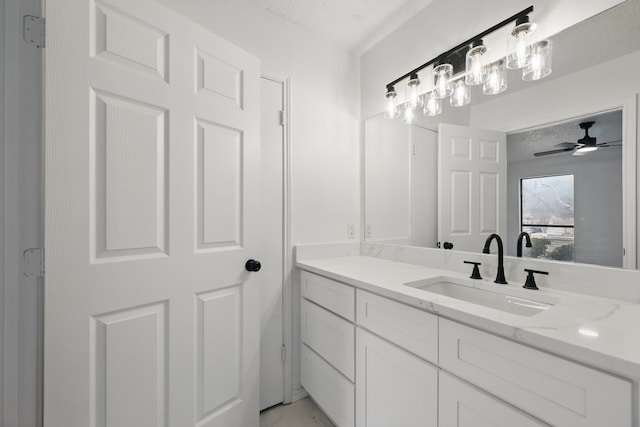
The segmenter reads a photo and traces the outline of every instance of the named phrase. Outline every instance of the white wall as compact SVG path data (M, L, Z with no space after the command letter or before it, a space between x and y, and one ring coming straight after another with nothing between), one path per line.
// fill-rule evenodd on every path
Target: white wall
M411 181L410 126L405 125L399 120L388 120L379 115L366 121L364 125L364 178L366 227L371 231L366 240L381 242L393 242L399 244L411 244Z
M263 75L284 79L291 77L291 166L292 242L296 244L347 240L347 221L359 221L359 101L358 97L359 81L358 64L346 50L309 32L273 16L243 1L235 0L160 0L164 3L261 59Z
M561 119L578 117L612 108L631 104L635 108L637 95L640 90L640 74L636 71L640 63L640 50L632 53L562 77L542 83L534 87L509 94L471 107L470 125L507 131L513 131L555 122ZM637 135L636 139L624 142L638 146ZM615 78L603 79L603 76L613 75ZM640 218L636 216L636 228L640 223ZM627 178L638 180L640 176ZM635 158L636 166L640 158ZM636 201L640 195L636 194Z
M508 162L507 199L507 254L513 256L517 253L515 237L519 234L520 204L520 193L519 186L521 178L570 174L574 174L574 231L575 235L574 246L575 262L616 267L622 267L622 175L621 171L622 157L620 148L602 149L584 156L561 155L550 156L542 162L538 158L519 162Z

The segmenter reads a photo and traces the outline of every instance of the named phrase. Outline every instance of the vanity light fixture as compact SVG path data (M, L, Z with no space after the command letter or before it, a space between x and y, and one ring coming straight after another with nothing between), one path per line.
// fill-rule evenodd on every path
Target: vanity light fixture
M465 83L470 86L482 84L486 79L487 75L486 63L485 65L488 50L484 44L482 38L473 42L472 46L466 54L466 68Z
M417 73L415 73L410 76L410 79L407 85L409 90L408 102L411 108L415 109L422 106L422 98L419 92L420 80Z
M384 117L388 119L393 119L398 117L400 113L397 107L396 102L397 93L395 91L393 86L387 86L387 92L385 96L386 100Z
M424 103L424 107L423 112L425 116L436 116L442 112L442 100L435 95L435 90L424 95L425 98Z
M450 98L450 105L456 107L461 107L470 103L471 99L470 91L470 87L466 85L464 78L460 78L453 82L453 93Z
M512 69L519 69L525 67L530 61L531 57L530 46L535 43L534 36L537 25L534 23L529 22L529 16L527 15L517 19L515 28L509 33L508 42L507 68Z
M536 23L530 22L529 15L534 8L530 6L479 34L430 60L422 65L387 84L385 118L395 118L401 115L404 122L409 124L415 122L417 109L421 107L425 116L435 116L442 112L442 99L449 98L451 106L463 106L469 104L471 99L471 86L482 85L482 90L485 95L494 95L507 91L507 68L522 69L522 79L528 81L541 79L551 74L551 42L547 40L539 41L535 40ZM486 36L514 22L516 27L509 31L506 56L497 58L493 57L488 64L489 50L483 40ZM394 89L395 85L407 79L407 94L400 109L395 100L397 94ZM420 93L421 83L419 73L428 68L433 71L433 79L422 76L428 83L425 93Z

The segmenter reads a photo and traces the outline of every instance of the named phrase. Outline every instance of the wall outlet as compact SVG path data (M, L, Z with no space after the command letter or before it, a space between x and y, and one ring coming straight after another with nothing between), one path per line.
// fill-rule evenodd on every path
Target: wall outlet
M347 225L347 237L350 239L354 239L356 236L356 223L354 222L348 222Z
M372 222L366 222L365 225L365 238L369 239L370 238L372 237L372 229L373 227Z

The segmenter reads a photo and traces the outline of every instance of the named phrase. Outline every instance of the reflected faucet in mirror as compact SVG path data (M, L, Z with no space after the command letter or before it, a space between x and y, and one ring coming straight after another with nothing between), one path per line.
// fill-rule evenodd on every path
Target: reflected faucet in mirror
M498 249L498 264L496 280L494 282L498 284L508 284L505 277L504 270L504 251L503 244L502 240L499 235L495 234L491 234L486 240L482 253L486 254L490 254L490 247L491 243L494 239L497 241Z
M517 253L516 256L519 258L523 257L522 256L522 241L523 237L525 238L526 242L525 244L527 248L532 248L532 244L531 242L530 235L526 232L521 232L518 237L517 240L517 245L516 249Z

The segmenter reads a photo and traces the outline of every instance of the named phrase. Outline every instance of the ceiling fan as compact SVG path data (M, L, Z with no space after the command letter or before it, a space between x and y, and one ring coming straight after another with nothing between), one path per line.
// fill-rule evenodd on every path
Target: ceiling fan
M585 136L576 142L564 142L554 145L560 148L547 151L537 152L533 155L537 157L568 152L572 152L573 155L583 155L596 150L602 147L606 147L621 146L621 141L614 141L603 143L597 143L595 137L591 137L588 132L595 122L591 121L579 123L579 127L585 131Z

